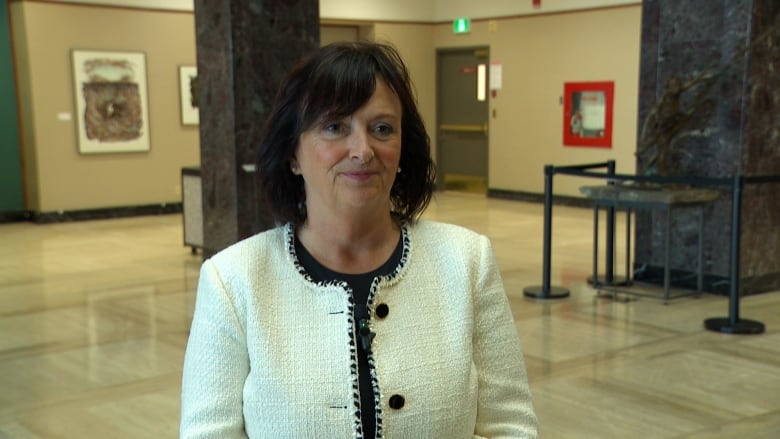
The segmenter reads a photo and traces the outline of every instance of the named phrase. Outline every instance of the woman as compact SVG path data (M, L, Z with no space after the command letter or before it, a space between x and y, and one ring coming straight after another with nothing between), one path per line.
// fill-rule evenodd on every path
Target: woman
M417 110L406 67L393 47L372 43L353 43L325 46L297 65L283 82L260 145L258 169L264 194L281 226L237 243L203 263L183 374L181 436L188 438L264 437L275 438L425 438L536 437L536 422L518 336L488 238L456 226L416 219L431 199L435 175L427 133Z

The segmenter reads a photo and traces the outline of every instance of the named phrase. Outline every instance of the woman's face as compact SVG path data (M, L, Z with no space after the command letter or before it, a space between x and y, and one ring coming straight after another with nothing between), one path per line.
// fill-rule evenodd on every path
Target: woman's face
M401 152L401 129L402 109L399 99L381 78L377 78L375 91L369 100L353 114L337 120L322 120L301 134L291 167L294 174L303 176L307 211L309 216L374 213L379 209L389 213L390 205L389 196L398 169Z

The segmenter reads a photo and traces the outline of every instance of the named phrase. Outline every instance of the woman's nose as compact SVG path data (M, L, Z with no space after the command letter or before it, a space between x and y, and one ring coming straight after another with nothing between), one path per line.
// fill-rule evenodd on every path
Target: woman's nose
M355 130L350 137L350 157L358 160L362 163L369 163L374 157L374 153L370 136L363 130Z

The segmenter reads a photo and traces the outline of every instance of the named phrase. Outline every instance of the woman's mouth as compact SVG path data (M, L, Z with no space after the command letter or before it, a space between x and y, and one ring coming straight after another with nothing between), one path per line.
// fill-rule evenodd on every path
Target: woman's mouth
M350 171L348 172L343 172L342 175L350 179L358 181L364 181L376 174L374 172L366 171Z

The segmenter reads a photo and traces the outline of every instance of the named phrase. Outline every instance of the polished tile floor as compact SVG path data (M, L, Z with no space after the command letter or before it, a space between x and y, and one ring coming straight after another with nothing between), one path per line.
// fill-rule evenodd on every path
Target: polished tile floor
M536 301L523 298L523 288L541 284L542 205L493 199L479 195L448 192L438 194L424 217L468 226L492 238L521 335L543 438L779 438L780 428L780 291L743 298L740 315L766 323L767 331L762 335L732 336L703 330L704 319L728 316L728 299L711 295L676 300L666 305L655 299L624 296L618 301L601 297L585 283L592 266L592 210L555 206L554 211L551 284L568 288L572 294L567 299ZM194 301L200 258L182 244L182 219L177 215L42 225L16 223L0 225L0 438L177 438L181 363Z

